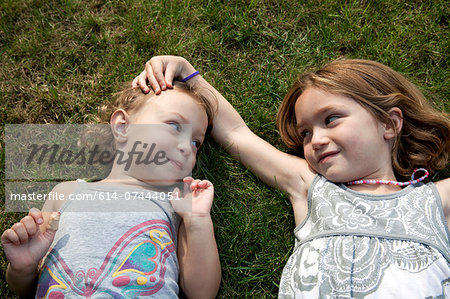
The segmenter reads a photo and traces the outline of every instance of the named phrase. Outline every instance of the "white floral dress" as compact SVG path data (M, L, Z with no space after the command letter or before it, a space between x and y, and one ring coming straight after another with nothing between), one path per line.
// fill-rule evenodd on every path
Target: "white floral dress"
M369 195L350 190L344 185L336 185L318 174L312 183L308 196L308 215L304 222L294 230L296 241L295 248L284 269L280 283L279 298L445 298L450 295L450 252L449 233L446 223L440 198L434 184L418 184L407 187L396 193L384 195Z

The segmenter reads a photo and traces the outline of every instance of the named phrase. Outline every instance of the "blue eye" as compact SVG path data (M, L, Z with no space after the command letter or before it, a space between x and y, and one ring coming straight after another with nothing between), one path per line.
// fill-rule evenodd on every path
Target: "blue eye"
M194 140L191 142L193 146L197 148L197 149L200 148L201 144L201 142L196 140Z
M310 136L311 134L312 133L308 130L304 130L300 132L300 134L302 138L306 138Z
M173 127L177 132L181 132L182 130L182 126L180 124L176 123L169 123L169 125Z
M341 117L334 115L332 115L328 117L325 120L325 124L327 124L327 125L336 120L340 118Z

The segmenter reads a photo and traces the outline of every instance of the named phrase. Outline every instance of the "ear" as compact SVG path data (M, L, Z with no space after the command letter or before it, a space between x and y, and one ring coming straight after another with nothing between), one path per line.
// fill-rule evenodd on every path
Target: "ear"
M394 138L399 134L402 128L403 122L403 115L401 109L397 107L392 107L388 112L389 116L392 121L385 124L385 128L384 137L387 140Z
M110 119L111 128L113 135L115 139L118 143L122 143L126 142L128 138L127 133L127 131L129 123L129 117L128 113L124 110L123 109L119 109L115 111L114 111Z

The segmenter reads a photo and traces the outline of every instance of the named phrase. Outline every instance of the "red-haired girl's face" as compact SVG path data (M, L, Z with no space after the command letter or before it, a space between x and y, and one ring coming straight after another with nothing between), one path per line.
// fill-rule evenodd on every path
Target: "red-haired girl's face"
M392 178L393 172L391 158L391 145L385 134L386 125L379 121L368 111L353 99L344 96L329 93L314 87L308 87L299 97L295 106L298 130L303 139L303 147L306 160L313 169L333 182L346 182L358 179L381 179Z

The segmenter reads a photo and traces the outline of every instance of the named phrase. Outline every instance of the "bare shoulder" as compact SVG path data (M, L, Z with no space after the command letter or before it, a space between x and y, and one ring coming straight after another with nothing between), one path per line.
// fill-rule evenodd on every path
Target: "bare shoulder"
M444 204L445 203L450 204L450 178L449 178L436 182L435 183L435 184L440 196L443 203Z
M66 181L68 182L63 182L56 185L51 191L54 194L53 198L57 198L62 200L47 200L44 205L43 210L43 212L51 212L58 211L59 209L68 197L68 196L76 190L78 185L78 182L74 181Z
M434 183L440 195L443 207L445 216L447 220L447 223L450 223L450 178L448 178Z
M79 186L79 182L75 181L65 181L67 182L62 182L56 185L52 190L54 192L58 192L67 196L75 191L78 186Z

